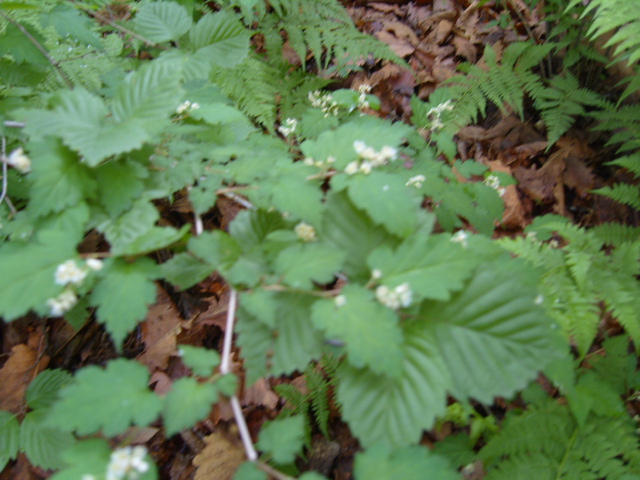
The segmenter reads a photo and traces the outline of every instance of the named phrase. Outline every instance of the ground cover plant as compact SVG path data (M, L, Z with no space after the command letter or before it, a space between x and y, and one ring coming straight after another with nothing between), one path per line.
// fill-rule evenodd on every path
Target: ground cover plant
M2 138L2 191L0 195L0 310L3 348L0 389L0 478L104 479L207 478L262 479L529 478L630 479L640 476L637 434L640 411L640 379L636 349L640 338L638 139L638 14L622 0L367 2L263 0L80 1L0 1L0 134Z

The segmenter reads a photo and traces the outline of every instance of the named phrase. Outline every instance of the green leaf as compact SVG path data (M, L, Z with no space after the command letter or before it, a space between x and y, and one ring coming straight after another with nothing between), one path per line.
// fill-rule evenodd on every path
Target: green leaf
M289 247L279 253L274 266L276 274L282 275L284 283L294 288L303 289L310 289L314 287L312 281L322 284L330 282L340 269L345 258L345 253L327 245L317 244L297 244Z
M472 274L477 265L479 256L473 251L451 241L451 236L447 234L435 235L428 237L418 234L407 239L394 251L385 246L374 250L366 261L373 272L375 268L383 272L380 282L392 288L404 283L408 283L412 291L419 299L428 298L440 300L448 300L453 292L461 289L466 279Z
M202 17L196 25L190 30L189 34L192 45L197 50L196 54L203 55L210 61L223 67L232 67L241 62L248 55L249 47L250 33L234 15L228 12L219 12L214 14L208 14Z
M160 216L154 205L147 200L143 199L139 199L132 204L129 210L118 217L104 222L98 225L98 230L102 232L113 249L118 250L124 250L131 243L144 235L151 230Z
M61 452L73 445L76 442L74 436L69 432L59 430L46 425L45 420L47 414L47 410L35 410L27 414L23 420L20 429L20 439L21 447L27 456L31 464L42 468L45 470L51 470L60 468L64 466L64 462L60 457Z
M376 301L373 292L358 285L347 285L342 290L339 297L347 302L340 306L334 299L317 300L312 307L312 321L317 328L326 332L327 336L345 342L349 363L357 368L368 367L374 372L396 377L402 372L402 334L397 317L393 311Z
M183 362L187 367L191 368L194 374L203 377L208 377L213 373L213 369L220 364L220 356L218 352L214 350L191 346L192 345L180 345L178 350Z
M25 397L28 406L32 409L43 409L51 407L55 400L60 389L70 382L72 378L70 374L64 370L54 369L49 369L42 372L32 381L27 389Z
M31 309L44 313L45 304L48 299L57 296L63 288L54 282L54 274L58 265L77 256L75 247L79 239L74 232L64 231L45 231L38 233L36 237L27 244L17 243L4 244L0 249L0 263L3 269L3 273L0 277L0 314L5 320L10 321L26 313Z
M162 277L182 289L187 289L201 281L214 272L216 268L189 253L185 252L176 255L166 262L160 265L160 269Z
M241 291L239 304L240 303L241 307L256 319L268 327L274 328L276 323L278 304L277 297L275 292L258 289L250 291Z
M129 263L121 259L116 259L110 264L105 265L103 278L96 286L91 295L91 302L98 306L98 319L105 324L107 331L111 334L117 349L129 332L134 329L137 323L145 318L147 311L147 306L155 301L156 295L156 286L151 279L156 277L157 269L152 260L148 258L140 258L133 262Z
M218 392L215 386L210 383L199 383L195 378L187 377L183 377L174 382L170 391L165 398L162 413L164 421L167 437L171 436L183 429L194 426L197 422L206 418L218 397Z
M273 461L278 464L288 464L293 462L303 446L303 440L305 435L304 428L304 416L298 415L265 423L262 428L259 435L259 440L256 445L258 449L270 454Z
M391 451L380 444L357 453L354 464L354 476L358 479L395 480L399 479L406 480L423 480L426 474L430 480L460 480L461 476L448 463L445 459L432 453L423 446L412 446Z
M407 237L415 230L417 223L417 217L416 213L421 201L415 193L415 189L407 187L402 179L395 175L383 172L373 171L369 175L357 174L348 179L348 195L357 208L363 209L378 224L382 225L391 233L403 237Z
M69 5L59 4L48 12L44 13L39 16L41 25L46 28L52 25L61 37L70 37L82 43L102 49L103 47L99 37L92 31L92 26L96 25L88 16L83 14L78 10Z
M365 448L381 442L388 447L398 447L418 442L423 431L432 427L436 417L445 414L446 390L450 388L452 381L449 373L438 351L438 346L422 325L411 323L405 330L404 358L403 367L398 379L383 378L366 369L359 369L344 364L338 371L339 384L336 397L342 406L343 419L347 421L352 431Z
M4 31L0 38L0 55L11 55L17 64L21 64L25 63L43 66L50 66L49 62L43 54L26 35L22 33L18 27L10 23L5 23ZM38 32L28 26L21 25L40 45L44 45L46 41Z
M90 169L79 160L78 155L62 145L60 141L49 138L39 142L31 142L30 147L34 165L32 175L33 183L30 190L30 204L29 209L35 216L43 216L53 212L58 212L75 205L87 199L95 197L96 182L92 177Z
M3 469L9 461L17 457L20 445L19 436L20 438L20 425L17 418L12 414L4 410L0 410L0 469Z
M170 116L179 104L182 96L182 90L179 84L181 76L181 71L176 62L156 60L143 66L133 73L126 77L120 88L112 109L115 120L119 122L126 122L133 119L144 122L144 127L146 131L154 132L167 123Z
M157 43L179 39L183 35L191 28L192 20L188 12L185 7L175 2L161 1L143 5L140 9L135 19L136 32L150 41Z
M114 436L125 432L131 425L146 426L156 419L162 407L162 400L148 389L149 375L147 368L136 362L124 359L118 359L108 362L106 369L95 366L85 367L78 371L73 382L60 391L59 399L51 409L46 423L65 431L74 431L79 435L89 435L101 431L107 436ZM100 412L96 415L96 408L99 404Z
M238 343L241 347L247 374L247 384L250 385L260 378L269 375L289 374L296 370L302 371L311 360L320 358L323 350L323 337L318 331L314 329L310 319L312 299L307 295L281 292L276 294L274 298L277 303L277 311L274 328L270 328L265 325L270 314L268 310L257 318L245 310L239 310L238 314L241 319L236 326L239 334Z
M233 480L269 480L267 474L262 471L256 466L255 462L247 461L239 466L233 477Z
M229 232L231 235L245 251L253 246L260 245L269 233L279 230L285 227L285 223L281 215L275 212L267 212L263 210L242 210L234 219L229 228Z
M107 119L110 113L100 98L79 87L71 91L61 91L57 96L57 106L52 110L25 110L26 122L25 132L35 138L48 135L60 137L67 146L83 155L86 163L90 166L95 166L108 157L140 148L149 136L140 123L131 121L118 124L109 123Z
M150 253L167 247L182 240L190 232L191 226L187 224L178 230L171 227L162 227L154 226L149 230L126 245L120 246L112 246L112 253L116 255L137 255Z
M453 382L450 393L458 399L472 398L483 403L491 403L494 396L509 397L532 381L548 362L561 355L552 323L544 314L540 306L535 303L537 276L531 268L518 261L499 260L481 265L468 286L448 302L426 302L420 312L426 333L436 342Z
M134 199L140 196L144 188L144 184L142 178L148 175L147 171L139 165L131 161L111 161L97 168L96 173L96 178L100 202L105 208L108 214L113 218L117 217L130 208Z
M374 225L370 218L360 210L354 207L345 193L341 192L329 196L326 202L321 231L319 235L320 239L334 246L337 250L346 252L347 256L344 266L344 273L349 276L367 279L369 272L365 261L371 251L384 244L393 246L397 241L381 227Z

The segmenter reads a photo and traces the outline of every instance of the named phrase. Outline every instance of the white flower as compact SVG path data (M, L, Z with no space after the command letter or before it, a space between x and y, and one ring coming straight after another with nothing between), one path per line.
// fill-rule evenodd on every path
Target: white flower
M468 233L464 230L460 230L453 235L451 239L452 242L461 244L463 248L466 248L468 245L467 241L468 237Z
M361 84L358 88L358 92L362 94L371 92L372 88L370 85L365 83L366 84Z
M332 164L336 162L336 157L332 155L331 155L327 157L326 162L328 164Z
M185 100L181 105L177 107L176 112L177 114L181 114L189 110L192 105L190 101L189 100Z
M344 171L347 175L352 175L358 172L359 168L359 163L356 161L354 161L349 163L346 167Z
M377 280L381 278L382 276L383 275L381 270L376 268L377 269L372 270L371 274L371 278L375 280Z
M393 161L396 160L398 153L397 149L393 147L389 146L383 146L380 152L380 153L385 159Z
M196 102L195 102L191 104L190 110L196 110L200 108L200 104Z
M367 175L371 173L373 167L371 162L365 161L360 165L359 170L359 171Z
M362 152L367 148L365 141L357 140L353 142L353 147L357 154L362 156Z
M106 480L118 480L123 479L134 480L138 478L140 473L146 473L149 469L149 463L144 460L147 452L145 447L139 446L133 447L128 446L123 448L115 450L111 455L107 469Z
M539 294L534 300L534 304L539 305L543 303L544 301L544 296L541 294Z
M72 308L77 302L77 297L73 291L68 289L64 291L57 297L49 299L45 302L50 309L50 315L56 317L61 316Z
M18 148L13 150L6 160L7 164L15 168L22 173L27 173L31 171L31 161L29 157L25 154L23 148Z
M98 271L102 269L104 265L102 261L98 259L90 258L86 260L86 266L90 269L94 271Z
M335 305L339 308L345 305L346 305L347 301L346 296L341 294L341 295L336 296L334 300Z
M68 260L57 267L54 277L55 279L55 283L61 285L74 284L78 285L83 281L87 274L85 270L78 268L74 260Z
M280 126L278 130L285 138L294 132L295 132L297 125L297 119L293 118L287 118L285 121L284 125Z
M315 164L315 163L314 159L310 157L305 157L303 161L304 164L310 166L314 166Z
M412 301L412 292L409 284L405 282L404 284L399 285L392 290L385 285L378 286L375 293L378 301L389 308L396 310L402 307L408 307Z
M489 187L495 190L496 190L501 187L500 186L500 181L498 177L494 175L491 175L487 176L483 183Z
M405 282L395 288L395 292L398 296L400 303L403 307L407 307L411 304L412 300L412 292L408 283Z
M421 188L426 178L424 175L417 175L413 177L412 177L407 181L405 185L408 186L413 186L417 188Z
M303 222L300 222L294 229L297 236L302 240L306 242L311 242L316 240L316 232L313 226L310 225Z

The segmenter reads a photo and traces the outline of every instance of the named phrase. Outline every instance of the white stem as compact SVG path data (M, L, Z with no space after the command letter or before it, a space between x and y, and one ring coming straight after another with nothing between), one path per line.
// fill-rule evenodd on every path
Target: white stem
M230 400L235 419L239 430L239 432L248 460L253 461L257 460L258 456L252 442L251 438L238 398L234 395Z
M251 203L250 202L239 195L232 192L226 192L228 193L224 193L224 196L234 201L239 204L248 209L255 209L256 207Z
M221 364L220 371L223 375L230 373L230 359L234 325L236 304L237 302L237 292L231 287L228 309L225 331Z
M13 121L4 121L4 125L5 127L16 128L23 128L25 127L25 123L21 122Z
M203 222L201 216L194 214L195 220L195 232L196 236L198 236L202 234L203 230Z

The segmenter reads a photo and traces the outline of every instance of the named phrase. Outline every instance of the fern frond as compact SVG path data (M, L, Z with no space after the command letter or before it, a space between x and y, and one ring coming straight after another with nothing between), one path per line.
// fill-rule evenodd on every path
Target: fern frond
M592 228L590 232L607 245L618 246L626 242L636 242L640 241L640 227L634 227L617 223L611 222L601 224Z
M285 383L286 384L281 384L274 387L274 391L286 401L285 406L280 413L281 417L286 417L300 413L306 414L307 407L308 405L306 396L297 388L294 385Z
M640 189L638 186L620 183L618 183L610 187L608 186L591 191L594 193L606 196L616 201L630 206L636 209L640 210Z
M329 436L328 424L329 420L329 384L321 372L315 368L308 370L305 374L305 378L309 392L309 397L312 411L319 429L325 436Z
M518 417L512 417L506 421L503 430L489 441L480 453L480 458L494 462L489 468L487 480L501 480L505 479L532 480L552 479L573 480L595 479L620 480L635 478L640 474L640 453L634 430L628 419L618 419L592 415L583 427L579 427L572 417L568 407L551 402L540 408L535 408Z

